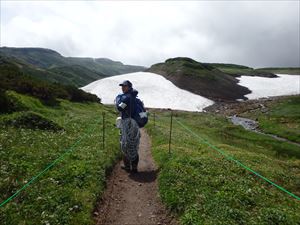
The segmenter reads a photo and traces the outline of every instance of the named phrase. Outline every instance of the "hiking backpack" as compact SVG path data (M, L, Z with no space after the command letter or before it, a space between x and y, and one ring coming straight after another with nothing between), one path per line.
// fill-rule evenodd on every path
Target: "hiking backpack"
M138 98L134 98L135 102L134 103L134 110L135 108L134 116L131 117L137 122L137 123L140 128L144 127L147 124L148 120L148 115L146 110L145 110L143 102ZM116 106L117 109L118 107L118 106L121 102L123 94L119 94L116 98L115 102Z
M136 98L135 101L135 113L136 111L134 118L134 119L138 124L140 128L144 127L147 123L148 122L148 118L147 111L145 110L143 102L138 98Z

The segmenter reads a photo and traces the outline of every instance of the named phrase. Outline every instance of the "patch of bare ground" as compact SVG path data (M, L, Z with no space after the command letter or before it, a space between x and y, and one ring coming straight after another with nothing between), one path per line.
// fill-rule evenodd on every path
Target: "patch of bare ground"
M95 224L100 225L175 225L177 224L176 220L168 211L161 202L159 197L157 180L158 170L154 163L151 153L151 142L149 137L144 129L141 129L141 137L139 153L140 159L138 167L138 173L129 173L120 168L123 162L119 162L115 167L107 183L107 189L102 198L98 203L94 213Z

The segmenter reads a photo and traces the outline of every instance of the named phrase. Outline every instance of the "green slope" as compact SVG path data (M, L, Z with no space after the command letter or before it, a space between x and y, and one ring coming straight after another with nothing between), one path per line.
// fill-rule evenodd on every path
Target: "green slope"
M107 76L84 67L77 65L73 65L66 63L55 53L50 52L49 54L47 53L42 57L38 55L34 55L34 57L31 53L29 57L27 54L24 60L24 55L20 54L11 55L9 54L3 54L0 49L0 57L11 63L16 65L22 73L27 74L35 78L46 81L49 81L53 83L58 83L68 85L75 85L76 87L80 87L85 85L93 81L106 77ZM35 61L31 60L32 57ZM41 63L45 62L45 64ZM35 53L35 51L32 52Z
M9 57L13 57L17 59L21 60L26 63L37 67L46 68L65 65L67 62L60 54L50 49L36 48L17 48L1 47L0 50L0 54Z
M123 63L105 58L87 58L71 57L66 58L73 64L82 65L80 66L86 67L92 70L109 76L122 74L127 73L137 72L145 70L146 68L141 66L125 65Z
M207 63L205 64L210 65L217 68L223 72L233 76L238 77L243 75L250 76L273 77L278 77L271 71L267 71L254 69L249 67L240 65L232 64L213 63Z
M283 74L296 75L300 75L300 67L281 67L277 68L263 68L255 69L258 71L269 72L279 74Z
M248 171L230 158L219 153L216 148L220 149L225 153L296 195L300 196L299 182L300 178L300 151L298 146L280 141L246 130L239 126L234 125L224 117L205 113L186 113L174 112L172 137L171 154L168 153L169 141L170 113L156 111L155 127L151 120L147 130L151 133L154 158L159 166L159 189L162 200L179 217L181 224L187 225L200 224L254 224L283 224L298 225L300 220L300 208L299 201ZM194 134L182 127L177 121L188 127ZM285 111L286 116L290 113L293 117L294 111ZM299 130L294 129L294 135L299 135ZM290 102L293 108L295 102ZM207 142L216 147L210 147ZM273 121L274 125L278 121Z
M138 66L125 65L120 62L117 62L112 60L99 58L100 59L73 57L64 57L53 50L41 48L16 48L0 47L0 56L8 58L12 61L18 61L18 64L23 64L22 69L41 79L67 84L73 84L77 86L83 86L93 81L109 76L133 72L141 71L145 69L144 67Z
M105 78L106 76L100 73L98 73L85 67L78 65L75 65L71 66L67 66L55 67L51 69L47 70L49 71L57 76L58 75L59 75L65 79L67 79L67 83L63 81L63 83L75 85L75 86L80 87L99 79Z
M38 98L45 104L54 106L58 104L57 98L67 99L72 101L83 102L87 101L96 102L100 102L100 99L96 96L85 92L79 89L74 86L48 82L44 80L36 78L45 73L46 72L33 69L33 68L23 64L18 63L9 59L0 56L0 90L2 98L0 102L1 111L11 111L10 106L13 108L5 98L5 91L9 90L13 90L17 92L33 96ZM38 74L34 74L35 71Z

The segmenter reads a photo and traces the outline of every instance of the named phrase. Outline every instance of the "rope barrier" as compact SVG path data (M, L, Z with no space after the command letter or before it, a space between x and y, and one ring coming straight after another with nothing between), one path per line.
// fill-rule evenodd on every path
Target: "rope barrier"
M210 143L206 140L194 132L189 128L186 126L175 117L176 122L186 130L199 139L201 139L201 143L202 142L206 144L210 147L217 151L227 159L232 161L236 163L248 171L254 174L265 181L269 183L280 190L286 193L292 197L298 200L300 200L300 197L290 192L284 188L278 185L272 181L253 170L231 156L229 155L219 148Z
M78 144L87 136L95 130L97 123L101 120L97 120L95 123L95 125L90 127L90 129L81 137L74 142L70 147L66 149L66 151L53 161L43 170L38 173L38 174L31 178L29 182L24 185L19 189L12 195L1 203L0 206L1 207L5 205L5 204L9 202L14 198L22 191L25 189L39 177L43 175L45 173L52 167L64 158L66 154L67 154L73 151Z

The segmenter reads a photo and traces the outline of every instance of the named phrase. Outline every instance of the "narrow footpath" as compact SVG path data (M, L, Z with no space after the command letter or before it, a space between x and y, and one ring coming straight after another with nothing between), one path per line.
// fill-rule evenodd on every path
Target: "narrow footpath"
M140 157L137 174L130 174L120 168L123 162L119 162L115 167L107 183L107 189L102 199L99 201L94 213L95 217L95 224L100 225L177 225L176 219L169 214L160 200L158 192L157 176L158 170L154 163L151 153L151 143L150 138L144 129L141 129L141 137L139 153Z

